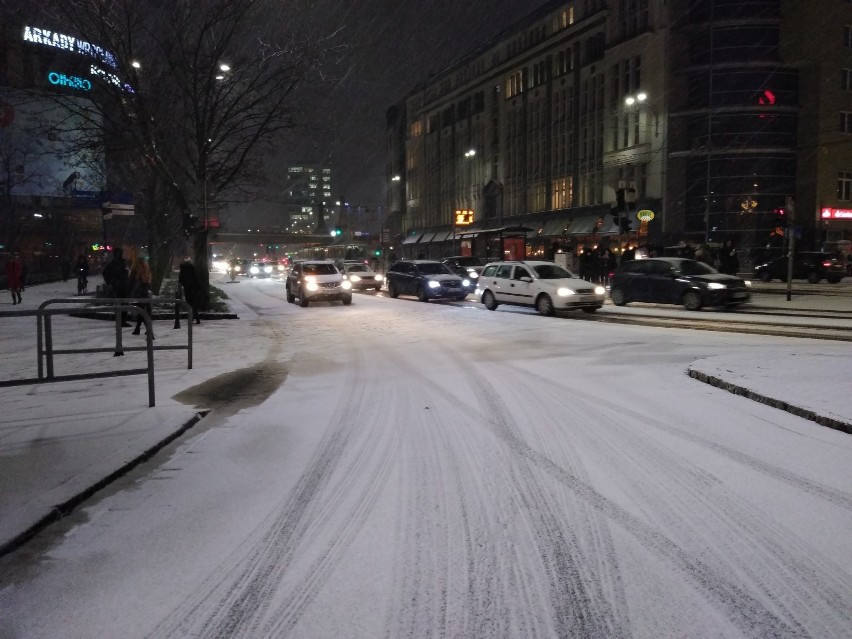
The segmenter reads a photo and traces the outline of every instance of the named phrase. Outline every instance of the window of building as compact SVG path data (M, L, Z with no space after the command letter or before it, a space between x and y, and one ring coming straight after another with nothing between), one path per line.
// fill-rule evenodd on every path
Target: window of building
M838 201L849 202L847 201L852 201L852 172L839 172L838 176L837 191L837 195Z
M844 133L852 133L852 112L841 112L840 131Z
M422 120L418 119L419 120L413 121L410 125L410 129L409 133L410 137L420 137L423 132L423 125Z
M844 47L848 48L852 48L852 26L846 25L844 28L844 32L843 39Z
M573 178L569 176L555 179L553 180L552 197L552 209L566 209L572 207L573 193Z
M852 69L842 69L842 89L848 91L852 90Z
M524 74L524 70L519 70L507 77L506 82L506 99L511 98L523 92L524 88L523 82Z
M574 2L569 2L566 7L559 11L553 18L553 31L557 32L574 24Z

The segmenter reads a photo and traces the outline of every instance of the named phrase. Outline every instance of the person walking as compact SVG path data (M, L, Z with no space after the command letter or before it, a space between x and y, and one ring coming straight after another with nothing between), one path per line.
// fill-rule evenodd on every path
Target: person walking
M77 284L78 296L86 292L88 283L89 265L85 255L81 253L78 257L74 269L77 279Z
M123 249L116 246L113 250L113 255L112 259L104 269L103 274L104 281L107 287L107 297L116 298L127 298L129 282L129 275L127 267L123 257ZM122 326L130 326L126 319L126 313L122 312L121 317Z
M16 251L6 265L8 287L11 293L14 305L22 303L21 293L23 290L23 265L19 255Z
M198 279L195 267L188 259L179 266L179 283L183 290L183 296L186 301L191 307L194 319L196 324L200 324L200 308L202 295L201 286Z
M71 269L70 261L66 258L64 258L61 263L61 273L63 282L67 282L69 278Z
M150 268L146 260L141 256L136 258L130 271L130 296L133 298L147 298L151 296L151 288L152 276ZM131 332L135 335L139 335L141 327L144 322L141 314L137 316L136 328ZM149 302L148 304L136 304L137 307L146 311L151 318L152 306Z

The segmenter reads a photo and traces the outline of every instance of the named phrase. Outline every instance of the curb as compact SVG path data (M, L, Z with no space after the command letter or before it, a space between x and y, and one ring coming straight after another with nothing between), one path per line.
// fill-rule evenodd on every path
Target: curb
M785 411L816 423L848 434L852 434L852 423L842 421L820 415L811 410L792 405L787 402L769 397L710 375L688 368L687 372L688 376L710 385L757 402Z
M53 506L51 512L43 517L34 524L5 543L0 544L0 558L20 547L49 525L62 519L71 513L74 509L93 495L150 458L160 450L191 428L211 411L207 409L197 411L194 416L175 431L150 447L141 454L127 462L110 474L64 502Z

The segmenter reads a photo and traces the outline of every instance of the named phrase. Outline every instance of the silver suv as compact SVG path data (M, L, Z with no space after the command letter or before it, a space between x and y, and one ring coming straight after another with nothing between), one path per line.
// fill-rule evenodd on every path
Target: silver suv
M332 261L318 260L305 260L295 262L287 276L286 285L286 298L288 303L294 303L298 297L301 307L307 307L311 301L339 301L346 305L351 304L352 300L351 284L336 267Z

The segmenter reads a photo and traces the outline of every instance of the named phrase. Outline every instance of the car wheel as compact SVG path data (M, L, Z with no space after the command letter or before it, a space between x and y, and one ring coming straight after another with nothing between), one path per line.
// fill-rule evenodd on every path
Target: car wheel
M702 299L699 293L693 290L688 290L683 296L682 300L684 308L690 311L696 311L700 310L703 304Z
M828 283L833 284L839 283L840 282L842 278L834 276L827 278Z
M490 290L486 290L482 296L482 301L486 309L493 311L497 309L498 305L497 301L493 294Z
M392 282L388 284L388 292L390 297L393 298L397 298L399 294L395 286Z
M536 303L536 308L538 312L542 315L547 316L551 316L555 314L555 311L552 300L549 295L543 294L537 298Z
M807 280L810 284L817 284L820 280L821 278L819 274L815 271L812 271L808 273Z
M286 289L286 301L291 304L295 302L295 297L288 286Z
M625 293L622 289L612 288L610 293L610 297L614 305L619 306L623 306L627 304L627 297Z
M763 282L768 282L772 280L772 278L771 274L767 271L761 271L759 275L759 279Z
M343 305L351 305L352 301L352 296L350 295L346 295L341 298Z
M424 302L428 302L429 298L428 294L422 286L418 286L416 294L419 301Z
M309 301L305 295L303 290L300 290L298 295L301 308L302 307L306 307L309 305Z
M586 313L591 314L595 313L598 309L600 307L584 307L583 306L582 311Z

